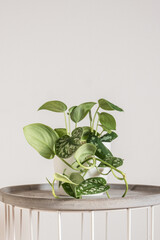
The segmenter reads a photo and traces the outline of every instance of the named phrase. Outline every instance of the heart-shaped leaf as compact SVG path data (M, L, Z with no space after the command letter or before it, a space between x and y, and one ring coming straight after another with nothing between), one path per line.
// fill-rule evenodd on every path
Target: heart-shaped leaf
M54 158L55 154L55 143L58 138L58 136L56 132L51 128L43 124L39 123L33 123L35 124L31 124L24 127L23 130L25 137L28 142L34 149L38 151L40 155L48 159L50 159Z
M104 99L100 99L98 100L99 106L100 107L104 110L108 110L109 111L114 110L122 112L123 110L124 109L120 108L119 107Z
M94 102L87 102L82 104L81 104L73 109L70 115L73 122L77 123L84 119L85 117L92 108L96 103Z
M83 132L83 128L79 127L75 129L72 131L72 135L75 139L76 138L80 140L82 136Z
M91 133L91 127L86 126L81 128L83 128L83 131L82 140L87 140L88 137Z
M111 142L119 136L114 132L110 132L112 133L108 133L104 135L101 137L100 136L100 141L103 142Z
M78 145L74 142L74 138L67 135L64 136L58 139L55 146L56 154L58 156L61 158L68 158L77 150L80 145Z
M70 196L76 198L74 191L72 189L71 184L67 183L63 183L62 186L65 192Z
M107 163L108 163L114 167L117 168L123 165L123 159L111 156L112 157L107 157L106 159L102 159ZM100 162L99 167L107 167L105 164L101 163Z
M115 118L111 115L107 113L103 112L101 113L99 113L99 119L101 124L105 127L107 128L105 129L112 130L116 130L116 123Z
M81 128L77 128L72 132L72 136L71 137L67 135L63 136L57 140L55 145L56 155L62 158L68 158L78 149L81 144L81 142L80 141L83 133L83 129Z
M70 180L67 176L57 173L55 173L54 176L54 180L56 180L66 183L68 183L76 185L78 184Z
M68 134L67 133L67 132L65 128L57 128L53 130L57 132L55 133L57 133L59 137L61 137Z
M90 135L88 139L87 138L87 142L94 144L96 147L96 151L95 155L99 157L100 159L104 159L109 156L112 156L112 154L108 148L102 143L98 137L94 135Z
M84 178L79 174L81 173L74 172L72 174L71 172L70 179L70 180L74 182L75 183L79 184L84 181Z
M90 178L85 180L76 187L76 191L77 197L79 197L82 195L99 194L98 193L106 192L110 187L107 185L106 184L106 180L104 178L98 177L93 177L95 178Z
M99 123L100 128L101 126L104 132L105 131L110 134L112 131L108 129L104 126L100 124Z
M78 163L82 163L86 158L94 156L96 151L96 146L90 143L86 143L84 144L78 148L78 149L75 154L75 156L74 156Z
M79 184L84 181L84 178L79 174L81 173L74 172L72 174L71 172L70 179L70 180L74 182L75 183ZM75 197L77 197L76 192L76 186L72 184L70 185L74 193Z
M68 113L71 114L72 112L77 106L73 106L69 108Z
M67 107L63 102L59 101L50 101L48 102L47 102L41 106L38 110L47 110L55 112L65 112L67 109Z

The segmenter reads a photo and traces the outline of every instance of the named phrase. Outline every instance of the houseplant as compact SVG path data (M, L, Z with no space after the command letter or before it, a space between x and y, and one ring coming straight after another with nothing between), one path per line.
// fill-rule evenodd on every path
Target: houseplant
M124 110L104 99L99 99L98 103L94 102L86 102L77 106L73 106L68 109L66 105L60 101L49 101L42 105L38 110L47 110L64 114L65 126L64 128L59 128L53 129L50 127L40 123L35 123L25 126L23 130L26 139L33 148L38 151L41 156L48 159L52 159L56 156L64 163L66 167L70 168L71 171L68 175L65 167L63 173L55 173L52 183L47 179L52 188L53 197L58 198L55 192L54 185L55 181L59 181L59 187L62 187L69 196L76 198L80 198L84 195L96 194L106 192L107 196L109 197L108 189L110 188L104 177L97 176L86 179L86 175L90 170L95 168L100 175L107 175L111 173L119 180L124 180L126 187L123 197L127 194L128 186L125 174L117 168L124 164L122 159L114 156L104 143L112 141L117 138L117 134L115 133L116 127L116 121L114 117L107 112L114 111L122 112ZM89 117L89 126L80 126L79 124L85 117ZM108 170L105 174L100 170L102 167ZM94 105L98 105L93 115L92 114ZM71 120L75 125L71 132ZM71 157L72 161L68 161Z

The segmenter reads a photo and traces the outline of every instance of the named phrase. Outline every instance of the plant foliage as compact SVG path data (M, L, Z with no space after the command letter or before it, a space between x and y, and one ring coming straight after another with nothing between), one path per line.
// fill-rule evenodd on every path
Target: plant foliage
M106 192L109 197L108 191L110 187L103 177L86 178L86 174L91 168L95 168L98 173L104 175L100 168L108 171L106 175L111 172L119 181L124 180L126 187L123 197L127 194L128 186L125 174L119 169L123 164L123 159L113 156L112 152L107 147L105 143L114 141L118 136L116 132L116 121L114 116L109 113L113 111L123 112L123 109L105 99L101 98L97 102L87 102L67 108L67 105L61 101L55 100L44 103L38 110L46 110L59 113L63 113L65 122L65 127L55 128L54 130L50 127L40 123L36 123L28 125L23 128L24 134L27 141L39 154L45 158L50 159L54 158L55 156L59 157L59 161L63 161L67 166L73 170L70 174L66 175L65 168L63 174L57 173L54 174L52 183L47 179L52 189L52 193L55 198L58 198L55 192L54 185L55 180L59 182L59 187L62 187L69 196L79 199L86 195L91 195L100 193L104 193ZM78 124L86 117L88 117L89 125L81 126ZM70 164L67 159L73 156L74 161ZM71 120L75 126L71 132Z

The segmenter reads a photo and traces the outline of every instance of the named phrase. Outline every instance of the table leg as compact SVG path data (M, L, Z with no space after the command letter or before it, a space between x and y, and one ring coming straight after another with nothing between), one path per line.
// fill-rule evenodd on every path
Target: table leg
M39 232L40 218L40 212L38 210L37 215L37 240L39 240Z
M16 207L12 206L12 219L13 233L13 238L11 239L16 240L15 231L15 208Z
M8 217L7 214L8 216L7 209L7 204L5 204L5 240L8 240Z
M62 232L61 227L62 229L61 222L61 212L58 212L58 240L62 240Z
M95 239L94 232L94 211L91 211L91 240L94 240Z
M131 209L127 209L127 240L131 240Z
M108 212L106 212L105 215L105 240L109 239L108 238Z
M84 222L83 224L84 218L84 213L82 211L81 216L81 240L83 240L83 228Z
M29 215L29 219L30 233L30 240L33 240L33 220L32 215L32 211L30 208Z

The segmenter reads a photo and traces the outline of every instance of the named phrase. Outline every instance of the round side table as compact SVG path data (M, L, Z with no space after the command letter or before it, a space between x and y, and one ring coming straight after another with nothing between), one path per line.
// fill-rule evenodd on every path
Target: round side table
M57 238L50 238L55 239L62 240L62 235L63 227L61 214L64 212L77 212L81 214L81 225L80 223L81 240L89 240L85 238L83 228L84 230L84 213L87 212L90 214L91 223L90 230L90 239L92 240L96 240L95 235L95 212L101 211L105 213L106 228L105 229L105 240L108 240L108 233L109 229L107 229L108 219L108 214L112 211L117 211L121 209L126 211L126 240L132 240L132 209L146 209L147 213L147 240L154 240L154 209L156 205L160 205L160 187L156 186L138 185L129 185L128 195L124 198L120 198L126 186L119 184L112 184L109 193L111 197L109 200L106 195L89 197L84 197L80 200L67 197L56 199L52 196L51 189L48 184L38 184L36 185L24 185L7 187L0 189L0 201L4 203L5 207L4 217L5 229L5 240L23 240L22 231L23 224L22 217L24 209L28 209L29 213L29 234L30 240L41 240L40 231L40 216L43 211L49 212L51 211L57 213L58 234ZM19 208L19 231L15 230L15 208ZM33 211L36 212L36 233L33 233ZM64 238L63 238L63 240L69 240Z

